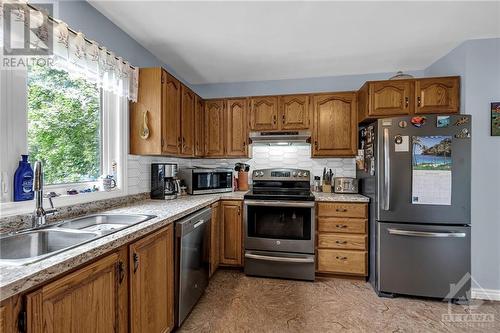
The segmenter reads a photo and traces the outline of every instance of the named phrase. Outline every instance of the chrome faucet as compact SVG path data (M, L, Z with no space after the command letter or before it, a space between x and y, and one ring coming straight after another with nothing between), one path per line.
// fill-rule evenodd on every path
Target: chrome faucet
M52 200L52 196L48 196L51 207L50 209L46 210L43 207L43 172L42 165L41 161L36 161L34 167L34 186L35 201L36 207L33 213L32 218L32 227L34 228L42 226L46 224L46 215L53 215L57 214L57 209L55 209Z

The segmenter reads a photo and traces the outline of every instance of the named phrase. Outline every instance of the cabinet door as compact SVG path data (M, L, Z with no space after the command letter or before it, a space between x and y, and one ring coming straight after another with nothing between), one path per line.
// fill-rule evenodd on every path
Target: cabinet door
M204 141L205 143L204 136L204 101L200 97L196 95L195 98L195 142L194 153L196 157L200 157L204 156Z
M460 105L459 95L460 87L460 77L445 77L443 78L439 78L417 79L415 85L416 99L415 114L438 113L458 113Z
M281 129L288 130L298 130L309 129L310 121L310 99L309 95L289 95L285 96L280 96L280 109L281 125Z
M141 155L160 155L162 152L162 107L161 103L162 95L162 75L167 74L161 70L163 69L159 68L140 68L139 82L138 99L136 103L130 101L130 123L129 128L130 134L130 154ZM147 137L144 136L144 128L148 128L149 132Z
M224 100L210 100L205 102L205 156L210 157L216 157L224 155Z
M238 266L242 265L242 201L223 201L221 205L221 232L220 263L225 265Z
M195 95L190 89L185 86L181 84L181 154L184 156L193 156L195 148L195 102Z
M163 85L163 96L162 103L164 115L162 123L163 129L163 153L172 155L176 155L180 153L181 141L180 125L181 103L181 83L167 72L164 72L165 79Z
M233 99L227 100L226 115L226 151L225 156L247 156L247 142L248 138L247 115L247 99Z
M130 245L129 250L130 290L130 321L131 333L150 332L168 332L172 330L174 323L173 308L174 304L173 261L173 224L164 228Z
M114 253L45 286L27 295L28 332L59 332L63 333L74 332L127 332L127 318L120 315L120 309L126 309L120 295L126 295L127 284L125 278L124 263L120 261L119 253ZM125 292L120 291L123 287Z
M210 278L217 269L219 265L220 250L220 224L219 211L220 203L218 202L211 205L212 210L211 223L211 230L210 263Z
M371 82L369 85L369 116L388 116L407 115L412 113L413 104L411 101L414 81L410 80L400 80L402 81L395 80L391 81Z
M251 98L251 108L250 112L251 122L251 130L260 131L270 130L274 130L278 129L278 97L255 97Z
M314 143L312 151L313 157L342 156L355 156L357 148L357 128L356 105L356 93L338 93L336 94L329 94L315 95L313 98L314 111L313 138Z

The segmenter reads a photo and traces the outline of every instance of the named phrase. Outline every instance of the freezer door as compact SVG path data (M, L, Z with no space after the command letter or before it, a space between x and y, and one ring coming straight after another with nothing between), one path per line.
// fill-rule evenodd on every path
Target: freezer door
M471 268L470 245L470 227L416 225L379 222L378 227L378 253L379 283L378 290L383 292L419 296L458 299L468 298L466 293L470 293L470 272ZM453 290L451 284L456 284L457 290Z
M438 118L434 115L428 115L425 120L425 124L420 127L411 124L412 117L403 117L379 120L377 124L377 143L376 147L377 169L377 204L376 219L382 221L417 223L470 225L470 212L471 126L470 116L464 115L451 115L446 121L450 124L445 127L437 127ZM449 154L449 148L445 149L435 143L443 142L443 138L451 141L451 155L439 156L444 153ZM450 169L444 172L440 169L434 169L440 162ZM416 162L419 167L413 167ZM420 197L414 194L420 192Z

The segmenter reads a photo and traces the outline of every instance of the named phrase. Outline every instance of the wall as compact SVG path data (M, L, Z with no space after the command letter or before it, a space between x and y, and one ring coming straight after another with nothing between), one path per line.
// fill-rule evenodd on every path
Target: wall
M500 39L468 40L428 67L425 71L425 75L433 76L448 75L462 75L462 81L461 108L463 113L472 114L472 187L471 191L472 227L472 275L474 279L482 288L495 290L500 297L500 137L490 136L490 102L500 102Z
M396 73L373 73L375 74L351 75L337 76L313 78L261 81L226 83L205 84L193 85L192 88L203 98L235 97L242 96L287 94L317 92L348 91L357 90L367 81L374 80L384 80L392 77ZM415 76L423 76L423 71L422 70L406 72Z

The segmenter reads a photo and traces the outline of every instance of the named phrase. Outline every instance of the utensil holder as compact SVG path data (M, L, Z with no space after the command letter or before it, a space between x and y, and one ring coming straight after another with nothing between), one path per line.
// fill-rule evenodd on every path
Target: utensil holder
M248 184L248 172L243 171L239 171L238 174L238 190L242 191L246 191L249 189Z

